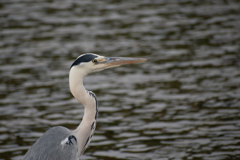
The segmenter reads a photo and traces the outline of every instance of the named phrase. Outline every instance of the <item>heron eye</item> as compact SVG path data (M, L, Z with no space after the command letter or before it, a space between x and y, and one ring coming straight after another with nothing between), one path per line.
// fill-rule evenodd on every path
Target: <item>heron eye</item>
M97 59L93 59L92 61L93 63L97 63L98 62Z

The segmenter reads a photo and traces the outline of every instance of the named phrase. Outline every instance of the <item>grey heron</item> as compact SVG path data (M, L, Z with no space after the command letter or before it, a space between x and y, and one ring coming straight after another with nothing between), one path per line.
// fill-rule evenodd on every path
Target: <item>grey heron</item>
M98 104L97 99L94 93L90 91L86 90L83 84L83 78L87 75L91 73L100 71L106 69L119 66L124 64L137 63L145 61L147 59L139 58L111 57L106 57L95 54L89 53L81 55L75 60L71 66L69 74L69 84L70 90L73 96L85 107L84 114L81 122L78 127L74 130L70 130L62 126L58 126L51 128L39 138L27 152L22 160L77 160L83 154L90 142L95 129L98 113Z

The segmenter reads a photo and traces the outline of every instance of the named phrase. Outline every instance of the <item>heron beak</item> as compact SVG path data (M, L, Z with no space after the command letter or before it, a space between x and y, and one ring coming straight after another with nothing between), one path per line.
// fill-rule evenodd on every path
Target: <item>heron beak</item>
M104 57L102 62L99 63L105 64L108 67L113 67L123 65L125 64L138 63L146 61L148 59L140 58L136 58L120 57Z

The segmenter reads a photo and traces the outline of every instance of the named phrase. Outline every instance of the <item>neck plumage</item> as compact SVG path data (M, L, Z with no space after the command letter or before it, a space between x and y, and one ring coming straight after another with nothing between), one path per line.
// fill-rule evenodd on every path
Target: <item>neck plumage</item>
M73 133L77 139L79 157L84 152L90 142L91 138L96 126L96 123L98 111L97 99L93 92L89 91L87 91L83 85L83 77L87 74L85 73L79 73L78 69L74 67L72 67L69 74L69 83L71 92L73 95L79 102L83 104L85 108L84 115L82 121L75 131L73 131Z

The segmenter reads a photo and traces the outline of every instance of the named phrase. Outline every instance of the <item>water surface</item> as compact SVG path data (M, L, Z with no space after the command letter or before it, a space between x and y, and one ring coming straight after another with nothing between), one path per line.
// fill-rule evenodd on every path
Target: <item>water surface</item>
M119 56L148 58L147 62L141 64L129 65L93 74L85 78L85 85L88 90L92 90L97 95L99 103L99 117L97 127L90 146L81 158L87 160L128 160L138 159L147 160L235 160L240 159L240 37L240 3L236 0L213 0L209 1L177 0L108 1L46 0L0 0L0 136L0 160L21 159L32 144L50 127L61 125L74 130L80 122L84 112L83 106L76 101L69 91L68 82L69 67L76 57L85 52L92 52L106 56Z

